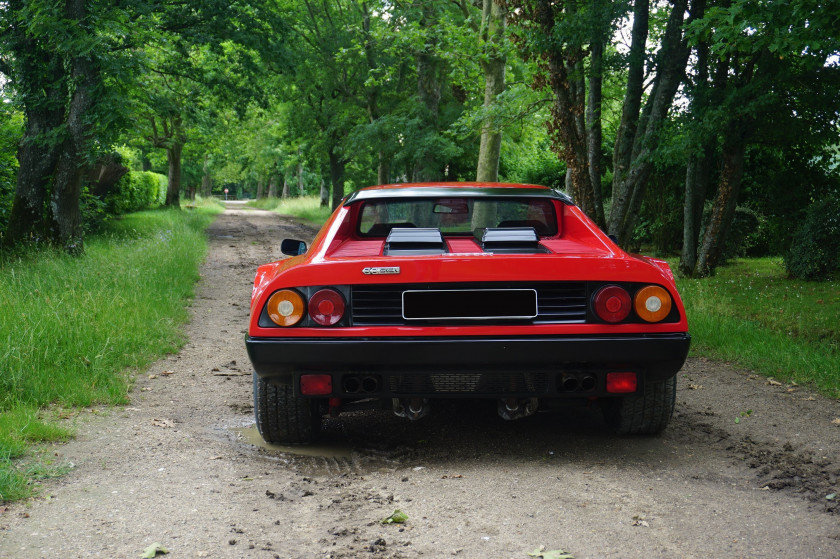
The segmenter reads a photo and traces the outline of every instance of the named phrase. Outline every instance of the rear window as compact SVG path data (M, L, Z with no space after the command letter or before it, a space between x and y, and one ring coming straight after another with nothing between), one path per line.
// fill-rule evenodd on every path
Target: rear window
M477 228L533 227L540 237L557 235L557 222L554 203L550 200L537 198L434 198L430 199L402 199L365 201L361 207L358 231L360 235L367 237L386 237L393 227L437 228L445 235L473 235Z

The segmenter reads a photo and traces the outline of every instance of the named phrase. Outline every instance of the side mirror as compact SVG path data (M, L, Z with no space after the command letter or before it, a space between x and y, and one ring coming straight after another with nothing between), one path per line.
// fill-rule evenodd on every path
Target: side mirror
M291 239L284 239L281 243L281 250L282 254L290 256L297 256L303 254L307 251L307 247L305 242L299 240Z

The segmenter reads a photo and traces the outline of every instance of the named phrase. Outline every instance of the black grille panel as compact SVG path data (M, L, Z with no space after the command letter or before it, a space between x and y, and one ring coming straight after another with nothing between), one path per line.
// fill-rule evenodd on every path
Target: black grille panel
M439 373L394 375L388 377L389 389L393 394L401 395L440 394L465 394L469 393L488 394L546 394L550 389L550 380L548 374L538 373L466 373Z
M552 323L585 323L587 303L586 288L584 282L558 282L554 283L508 284L501 286L497 284L424 284L358 285L351 288L351 318L353 326L380 326L419 325L425 322L416 320L406 321L402 314L402 292L408 290L511 289L533 289L537 291L538 314L536 318L524 320L525 323L543 324ZM482 324L497 324L510 323L510 319L487 319L478 321ZM445 324L476 324L477 320L447 320Z

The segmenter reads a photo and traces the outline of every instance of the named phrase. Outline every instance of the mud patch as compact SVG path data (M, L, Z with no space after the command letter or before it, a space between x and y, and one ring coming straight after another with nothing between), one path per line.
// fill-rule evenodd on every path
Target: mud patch
M801 494L822 507L829 513L840 514L837 495L838 483L840 479L840 469L827 455L821 456L808 452L798 451L788 442L779 447L755 441L747 436L736 444L727 448L734 453L750 467L755 469L759 484L763 489L779 491L783 490Z

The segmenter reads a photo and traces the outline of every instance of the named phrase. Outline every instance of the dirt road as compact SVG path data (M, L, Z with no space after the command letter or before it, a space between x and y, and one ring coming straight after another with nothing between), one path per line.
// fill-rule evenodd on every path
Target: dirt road
M651 438L618 438L607 433L596 410L580 409L544 413L510 424L497 417L494 404L438 405L431 416L413 424L384 412L360 412L327 422L323 445L304 449L261 448L253 428L250 369L243 342L254 267L279 257L278 244L283 237L309 238L313 231L270 213L231 208L210 228L211 251L203 268L185 348L140 374L129 407L92 410L75 419L78 439L51 450L74 467L66 477L45 482L41 498L0 508L0 558L137 557L155 542L171 552L165 557L325 558L374 557L403 558L442 557L526 559L534 549L565 550L576 558L723 557L840 557L840 405L797 387L776 384L726 365L692 358L679 375L677 412L666 434ZM380 524L397 508L409 516L405 524Z

